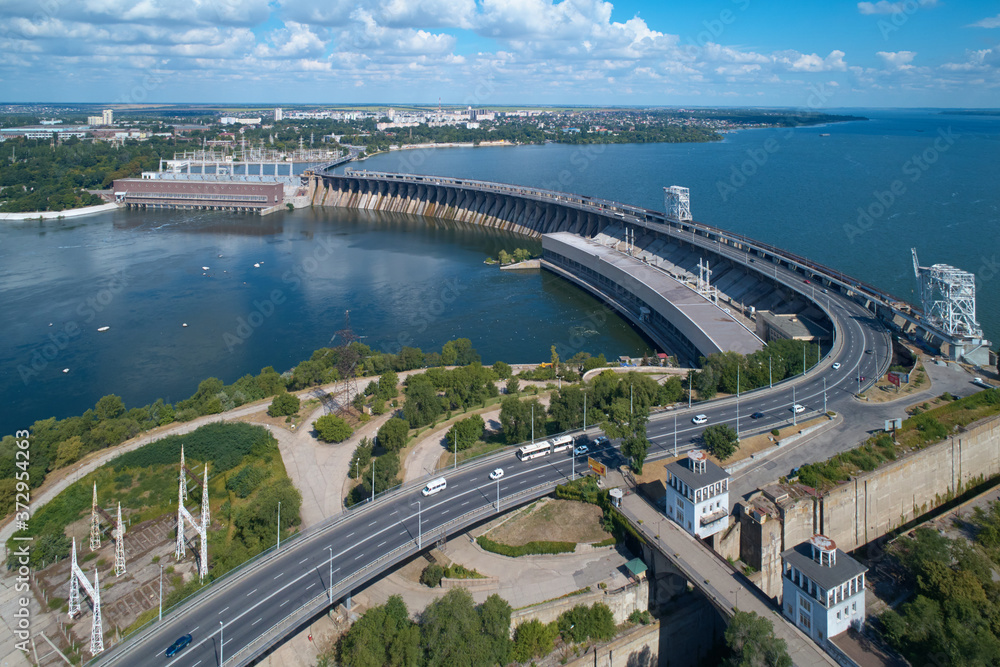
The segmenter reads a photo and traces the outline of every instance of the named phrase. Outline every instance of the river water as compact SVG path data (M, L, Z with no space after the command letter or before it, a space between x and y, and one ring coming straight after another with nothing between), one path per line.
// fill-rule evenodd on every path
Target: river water
M211 212L117 212L66 221L7 223L0 231L0 337L1 434L29 426L35 419L81 413L104 394L119 393L130 408L161 397L172 402L188 397L204 377L215 376L227 382L270 365L282 372L332 340L350 310L351 328L368 346L392 351L405 344L433 350L449 339L468 336L485 360L547 361L551 345L613 356L644 353L651 345L592 298L546 272L503 272L482 263L501 249L538 248L539 243L498 231L405 216L318 209L260 217ZM695 220L750 235L837 268L910 301L916 300L910 247L916 247L922 264L949 263L977 273L979 318L991 340L1000 340L1000 297L995 282L1000 273L1000 173L993 167L1000 150L1000 117L940 115L932 111L847 110L872 120L812 128L743 131L712 144L493 147L414 150L374 156L354 168L447 175L538 186L613 199L662 210L662 186L689 186Z

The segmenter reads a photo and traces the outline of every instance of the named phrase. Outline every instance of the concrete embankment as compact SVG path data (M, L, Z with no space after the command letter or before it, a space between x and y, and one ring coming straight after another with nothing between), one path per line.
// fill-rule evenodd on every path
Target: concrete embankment
M111 211L117 209L119 205L112 203L100 205L60 211L5 213L0 213L0 221L52 220L55 219L78 217Z

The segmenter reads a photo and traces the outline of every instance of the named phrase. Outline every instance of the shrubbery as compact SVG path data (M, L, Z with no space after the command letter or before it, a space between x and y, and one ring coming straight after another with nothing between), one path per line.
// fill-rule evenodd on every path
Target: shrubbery
M572 542L548 541L535 541L517 546L511 546L496 542L483 535L477 538L478 545L485 550L510 557L516 557L534 554L552 554L574 552L576 544Z

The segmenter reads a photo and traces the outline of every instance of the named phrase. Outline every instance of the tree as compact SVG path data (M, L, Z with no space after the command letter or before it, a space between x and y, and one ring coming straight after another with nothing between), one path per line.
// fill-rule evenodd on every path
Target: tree
M463 588L454 588L442 597L430 603L421 615L421 633L427 667L450 667L454 665L488 665L484 653L484 638L481 633L481 626L471 594Z
M382 374L378 380L376 395L380 398L386 401L393 399L398 395L398 390L397 386L399 381L396 373L390 370Z
M384 449L389 452L398 452L405 446L409 429L409 425L405 420L394 417L385 422L378 432L378 444Z
M341 664L357 667L416 667L420 661L420 640L419 629L410 619L405 604L400 596L392 595L384 605L371 608L351 626L338 643L338 659Z
M505 380L511 376L512 369L511 369L510 365L502 361L497 361L492 366L493 371L496 373L498 378Z
M602 428L609 439L620 439L622 453L629 457L632 468L640 475L649 447L649 443L644 432L648 421L648 410L641 405L630 405L628 398L615 398L607 412L607 417L602 423Z
M102 397L97 403L95 407L96 416L98 420L103 421L115 419L121 416L125 413L125 407L122 399L118 396L113 394Z
M480 415L474 415L456 422L448 432L446 437L448 444L448 450L454 452L456 449L456 442L459 450L464 450L469 448L476 442L481 439L485 430L485 423L483 419Z
M785 641L774 636L772 623L769 619L761 617L753 612L746 612L737 610L724 634L727 647L732 651L727 663L731 667L791 667L793 663L787 652L787 645Z
M349 438L354 431L347 422L341 418L335 415L323 415L314 422L314 427L320 440L327 442L339 443Z
M684 390L681 378L677 376L673 376L660 386L657 397L658 404L664 406L679 402L684 396Z
M477 609L481 626L486 664L493 665L505 665L510 661L512 645L510 637L510 628L512 608L508 602L496 594L491 594Z
M403 417L413 429L430 424L444 411L436 390L429 379L424 375L414 375L407 379L407 388L405 392L406 400L403 407Z
M716 424L707 427L704 431L702 437L707 450L715 456L721 461L730 457L737 449L739 445L739 439L735 430L727 424Z
M299 398L295 395L287 392L282 392L275 396L268 410L268 414L273 417L292 415L297 413L300 408L301 402Z
M534 398L528 401L521 401L515 397L507 396L501 403L500 421L502 430L508 444L514 444L526 441L532 434L536 437L544 437L546 433L545 428L545 422L546 416L544 408L538 400ZM534 429L532 429L532 413L534 417Z
M557 431L567 431L582 425L583 417L584 394L580 387L573 385L569 385L560 390L551 398L548 413L555 423Z
M554 649L554 641L559 632L555 623L544 624L534 618L517 626L515 634L512 656L515 661L523 663L535 658L545 657Z
M511 375L507 380L505 388L508 395L518 395L520 387L519 380L516 376Z

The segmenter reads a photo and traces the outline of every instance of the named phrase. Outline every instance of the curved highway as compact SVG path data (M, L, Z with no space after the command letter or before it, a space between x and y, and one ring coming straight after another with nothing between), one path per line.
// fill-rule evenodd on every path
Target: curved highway
M448 489L427 498L420 494L424 481L401 489L314 528L223 579L142 632L100 655L95 664L208 666L245 664L273 643L388 568L430 546L436 540L491 516L499 512L549 493L555 485L584 470L587 457L561 453L522 463L509 450L447 473ZM837 335L832 349L820 363L803 376L734 397L659 413L651 417L647 430L651 442L650 461L667 456L695 445L705 425L692 424L694 414L706 414L709 424L728 423L735 427L739 410L739 433L758 432L793 422L793 402L807 408L795 418L802 421L824 410L844 411L857 393L889 366L891 337L870 311L836 289L806 281L802 274L722 244L715 250L737 264L743 263L812 298L833 319ZM624 462L615 445L590 454L613 467ZM173 658L165 657L165 650L176 638L191 633L193 643ZM489 479L489 472L500 465L506 473L497 483Z

